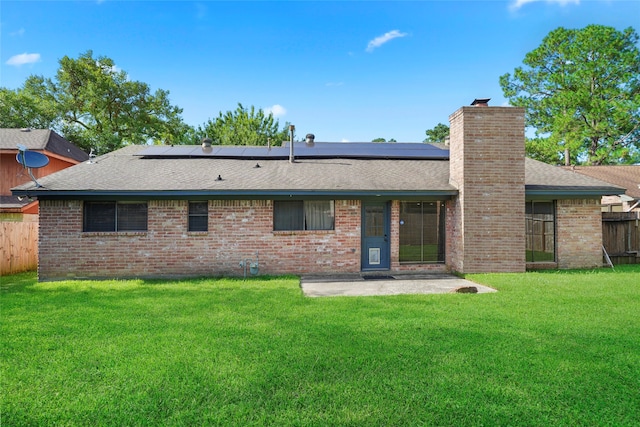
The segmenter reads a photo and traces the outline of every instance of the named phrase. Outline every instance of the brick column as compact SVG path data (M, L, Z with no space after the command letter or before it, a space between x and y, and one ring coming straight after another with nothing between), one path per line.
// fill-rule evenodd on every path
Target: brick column
M525 272L525 186L524 108L472 106L460 108L450 116L450 182L458 188L459 194L450 207L448 234L450 240L448 259L452 269L461 272Z

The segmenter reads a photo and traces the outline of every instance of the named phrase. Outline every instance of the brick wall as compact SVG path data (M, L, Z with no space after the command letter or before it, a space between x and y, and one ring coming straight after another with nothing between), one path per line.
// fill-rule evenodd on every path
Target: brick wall
M450 116L450 182L459 189L459 195L447 208L447 235L449 239L447 247L447 263L455 270L462 272L519 272L525 270L525 233L524 210L525 205L524 174L524 109L511 107L462 107Z
M107 233L82 233L82 202L41 200L40 206L39 277L43 280L86 277L155 277L160 276L243 275L243 270L238 263L244 258L254 258L257 250L260 262L260 274L360 272L360 234L361 206L359 201L339 200L335 202L335 231L317 231L273 232L272 227L272 202L263 200L209 201L209 232L187 232L188 202L183 200L149 201L147 232Z
M575 200L557 200L556 205L556 223L557 233L556 237L557 245L556 251L557 255L558 267L563 269L601 267L603 262L602 241L602 229L600 199L577 199Z

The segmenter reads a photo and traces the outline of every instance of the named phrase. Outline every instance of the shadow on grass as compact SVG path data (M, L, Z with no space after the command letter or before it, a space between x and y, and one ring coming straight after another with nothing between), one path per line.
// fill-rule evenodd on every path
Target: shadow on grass
M27 272L21 273L0 277L0 293L10 293L21 292L25 291L28 287L32 286L37 283L37 273L35 271L31 271Z

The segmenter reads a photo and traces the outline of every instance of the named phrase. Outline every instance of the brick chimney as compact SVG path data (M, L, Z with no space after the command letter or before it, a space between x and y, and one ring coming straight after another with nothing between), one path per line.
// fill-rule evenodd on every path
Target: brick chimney
M488 99L475 99L471 106L461 108L450 115L450 182L457 187L459 194L452 205L452 211L449 216L450 237L447 263L460 272L521 272L525 270L525 187L524 109L516 107L488 107Z

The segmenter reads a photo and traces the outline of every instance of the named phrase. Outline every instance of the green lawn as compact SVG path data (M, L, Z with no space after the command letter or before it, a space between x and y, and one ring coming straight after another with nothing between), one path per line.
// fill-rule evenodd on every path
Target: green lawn
M467 278L498 288L499 293L315 298L303 298L296 277L239 280L141 281L85 281L38 283L33 273L1 277L0 311L1 426L85 425L90 426L204 425L397 426L424 425L547 426L640 426L640 266L625 266L612 271L535 272L523 274L472 275Z

